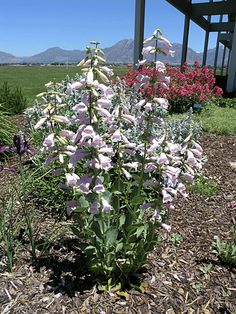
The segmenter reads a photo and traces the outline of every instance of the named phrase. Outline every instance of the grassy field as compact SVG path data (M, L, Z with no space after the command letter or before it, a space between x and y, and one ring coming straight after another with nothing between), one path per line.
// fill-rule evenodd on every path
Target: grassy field
M79 68L76 66L0 66L0 86L4 82L8 82L11 87L20 87L25 97L27 97L30 106L34 100L36 95L44 90L44 86L46 82L53 81L59 82L62 80L68 75L72 77L76 74L80 72ZM123 75L127 69L127 67L114 67L114 71L115 75Z
M58 82L64 79L66 75L73 76L79 72L79 68L75 66L69 66L68 68L65 66L0 66L0 80L1 86L3 82L8 82L11 87L20 87L24 95L28 100L30 105L34 100L36 95L41 92L44 91L44 87L45 83L49 82L54 80Z

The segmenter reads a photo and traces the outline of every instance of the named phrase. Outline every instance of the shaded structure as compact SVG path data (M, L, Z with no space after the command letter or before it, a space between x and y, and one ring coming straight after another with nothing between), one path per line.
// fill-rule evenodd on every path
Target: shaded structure
M203 57L203 65L206 64L209 34L212 32L218 32L216 47L215 62L215 68L217 67L218 61L219 44L221 43L224 47L222 63L222 70L225 66L226 49L228 50L227 75L227 82L226 91L229 93L236 92L236 15L236 0L227 0L214 2L214 0L210 0L200 3L194 3L190 0L165 0L185 15L184 29L183 34L183 41L181 63L185 62L187 58L187 53L190 21L192 21L205 30L205 39ZM145 4L145 0L136 0L135 19L135 33L134 56L134 65L142 57L141 54L144 30ZM219 16L218 22L212 22L211 16Z

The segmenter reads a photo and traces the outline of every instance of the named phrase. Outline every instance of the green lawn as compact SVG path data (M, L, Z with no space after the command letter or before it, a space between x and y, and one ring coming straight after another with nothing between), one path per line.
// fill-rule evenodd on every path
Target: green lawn
M73 77L75 74L80 72L80 70L77 66L73 65L67 67L66 65L62 66L34 66L0 66L0 86L4 82L8 82L11 87L21 87L23 94L28 100L30 106L34 100L36 95L44 90L44 86L47 82L55 80L56 82L60 82L62 80L68 75ZM127 70L127 66L113 66L115 76L123 76Z
M47 82L55 80L57 82L59 82L65 78L68 73L69 76L73 76L79 72L79 68L75 66L14 66L0 66L0 86L4 82L8 82L11 87L20 87L24 95L28 100L30 106L34 100L36 95L44 90L44 86Z

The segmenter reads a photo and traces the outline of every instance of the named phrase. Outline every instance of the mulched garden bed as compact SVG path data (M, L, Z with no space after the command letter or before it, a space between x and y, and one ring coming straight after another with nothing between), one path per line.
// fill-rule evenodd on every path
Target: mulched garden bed
M204 134L201 141L208 160L204 168L205 173L216 181L220 187L216 195L209 197L191 193L188 199L179 201L175 210L170 213L166 222L172 226L171 234L167 234L164 230L160 230L162 241L149 256L149 262L141 277L144 293L134 289L130 291L127 297L120 297L115 293L109 292L100 293L87 270L85 261L71 239L63 239L54 246L48 259L43 259L36 265L31 264L29 256L24 253L16 258L13 273L3 271L0 275L0 313L67 313L73 314L80 313L104 313L108 314L135 313L145 314L154 313L180 314L185 313L213 313L236 313L236 268L221 264L213 252L213 242L216 235L225 240L230 240L233 225L236 221L236 212L227 205L231 202L236 200L236 169L229 164L236 161L236 136L219 136ZM9 190L9 176L16 176L2 171L0 175L0 189L5 197ZM0 248L0 266L4 271L4 258ZM50 223L50 217L41 223L47 227ZM182 236L174 242L175 235Z

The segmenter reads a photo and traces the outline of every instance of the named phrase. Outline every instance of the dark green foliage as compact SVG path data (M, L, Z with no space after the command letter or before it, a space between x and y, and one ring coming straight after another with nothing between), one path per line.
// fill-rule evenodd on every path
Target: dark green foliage
M27 105L27 101L19 87L17 87L14 89L10 88L7 82L4 82L2 86L0 88L0 103L2 108L6 111L13 115L22 113L24 109L25 109Z
M215 97L217 98L213 98L209 103L211 104L212 103L220 107L227 108L225 107L232 108L236 109L236 98L227 98Z

